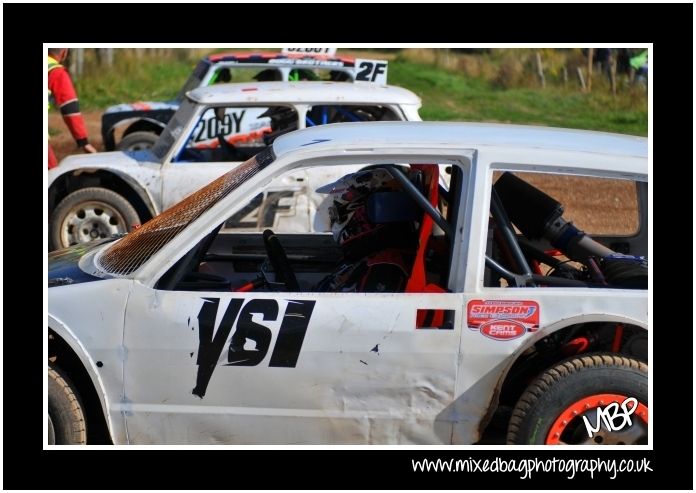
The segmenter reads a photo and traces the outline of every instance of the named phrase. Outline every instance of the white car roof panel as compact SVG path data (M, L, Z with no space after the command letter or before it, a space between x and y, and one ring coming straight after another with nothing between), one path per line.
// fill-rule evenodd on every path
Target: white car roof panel
M344 104L359 104L363 103L386 104L420 105L421 101L419 97L409 90L399 87L365 83L356 83L299 81L301 82L258 82L219 84L195 89L187 93L187 97L200 104L257 103L267 104L279 103L305 103L330 102Z

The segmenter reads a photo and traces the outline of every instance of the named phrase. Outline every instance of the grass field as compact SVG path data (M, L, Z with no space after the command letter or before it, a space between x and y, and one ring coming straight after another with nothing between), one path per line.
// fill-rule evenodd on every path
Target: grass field
M422 97L423 105L420 114L424 120L480 121L546 125L550 126L598 130L647 136L647 106L642 95L634 92L619 94L615 97L604 92L583 93L576 90L551 87L542 90L530 88L500 89L484 80L470 78L426 65L398 61L389 65L389 83L408 88Z
M621 91L614 97L605 89L583 94L573 83L566 88L551 84L545 89L530 87L529 76L519 87L502 88L493 81L496 71L500 71L500 63L493 55L491 60L482 62L480 74L475 76L454 66L444 67L402 54L369 52L361 55L366 58L390 58L388 79L390 84L410 89L422 98L423 104L420 113L424 120L477 121L531 124L598 130L646 136L648 127L647 100L644 88L636 87ZM117 59L111 70L90 67L76 85L83 109L97 111L113 104L146 100L155 101L173 99L195 65L195 59L183 60L176 56L164 59L148 56L139 59L124 56ZM348 54L361 56L359 52L345 50ZM511 50L504 54L509 59Z

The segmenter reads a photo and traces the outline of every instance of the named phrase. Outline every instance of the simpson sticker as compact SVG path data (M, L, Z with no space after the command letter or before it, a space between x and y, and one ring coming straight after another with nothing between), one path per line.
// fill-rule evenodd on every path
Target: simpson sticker
M480 330L485 323L492 321L513 321L523 326L529 332L535 332L539 327L539 306L537 302L528 300L520 301L494 300L470 300L467 306L467 323L469 328L473 330Z
M485 336L492 339L502 341L510 340L518 338L525 334L527 330L523 324L513 320L492 320L485 323L480 326L480 332Z
M203 399L213 373L223 352L227 348L227 362L223 366L255 366L260 364L268 354L273 332L266 326L252 321L253 314L260 314L262 321L276 321L279 313L278 301L271 299L251 299L243 307L244 299L231 299L216 330L215 326L220 302L220 298L203 298L204 302L198 315L199 339L196 385L192 393ZM312 300L289 300L281 323L270 359L269 367L282 367L295 368L308 325L316 302ZM245 343L248 338L256 344L255 349L245 349Z

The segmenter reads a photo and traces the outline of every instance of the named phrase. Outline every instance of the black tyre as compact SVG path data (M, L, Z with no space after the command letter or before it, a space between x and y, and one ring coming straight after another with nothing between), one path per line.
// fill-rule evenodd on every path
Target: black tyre
M507 440L508 444L604 444L608 445L625 444L647 444L648 396L648 382L647 365L637 360L611 354L595 354L571 358L545 371L530 384L517 403L509 423ZM620 415L609 414L610 422L615 428L609 429L604 421L599 418L599 409L606 410L616 409ZM635 398L637 403L627 402L623 410L620 405L629 398ZM631 422L621 417L627 413ZM599 431L591 431L599 426Z
M91 187L78 190L65 197L58 205L51 216L50 227L50 237L52 249L64 248L73 245L128 232L136 225L140 223L140 219L135 209L125 198L117 193L107 189L98 187Z
M49 365L48 374L48 425L49 445L81 445L87 443L87 433L85 416L79 396L68 379L62 374L58 368Z
M117 150L124 151L134 151L148 149L153 147L159 136L154 133L146 131L138 131L125 135L116 147Z

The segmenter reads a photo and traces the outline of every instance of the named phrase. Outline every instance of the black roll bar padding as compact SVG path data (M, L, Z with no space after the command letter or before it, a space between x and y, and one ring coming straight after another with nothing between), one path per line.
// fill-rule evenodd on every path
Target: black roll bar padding
M416 202L433 220L445 233L447 237L451 239L453 235L452 229L448 222L441 215L437 210L428 200L406 176L403 172L391 164L388 164L383 167L389 170L390 174L403 186L405 190Z
M532 275L521 275L513 273L487 255L485 255L485 262L487 266L496 272L502 277L504 278L515 287L527 287L532 280Z
M443 184L438 184L438 191L439 197L443 198L447 203L451 203L449 191L445 189L442 185Z
M495 188L491 188L491 212L501 233L524 276L531 278L532 274L531 269L517 240L514 230Z
M558 268L563 262L547 254L532 244L530 241L523 237L519 237L518 241L523 252L533 258L540 262L544 263L554 268Z
M198 244L189 251L182 259L178 261L178 264L165 281L162 286L160 286L156 289L165 290L174 290L175 288L191 266L190 265L192 261L199 253L203 245L202 246L202 240Z

